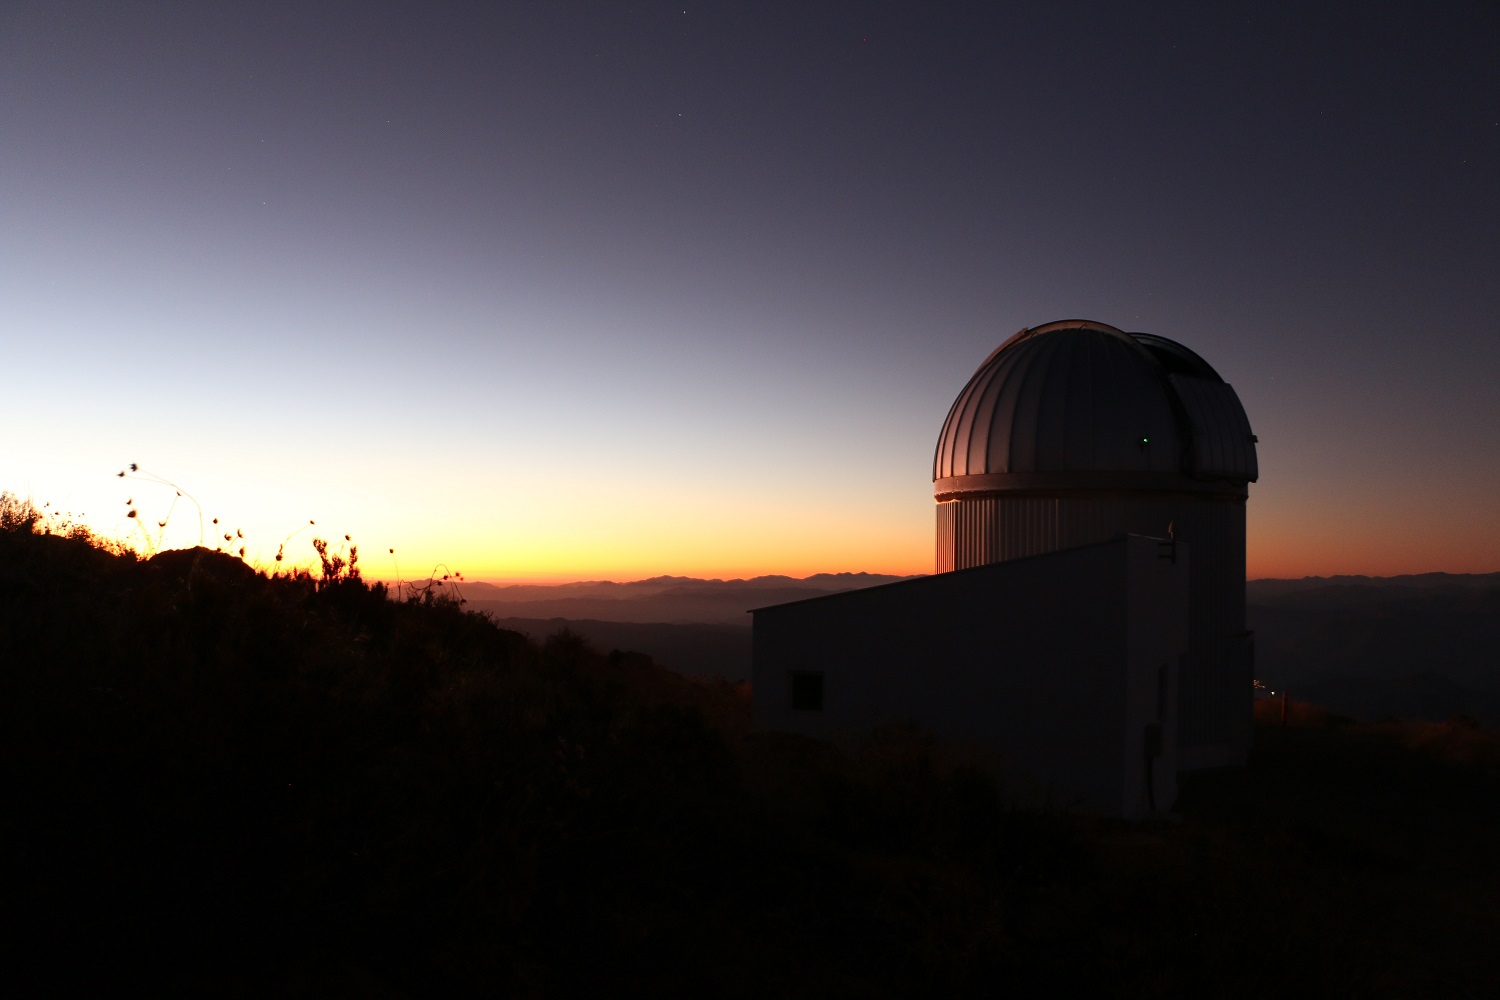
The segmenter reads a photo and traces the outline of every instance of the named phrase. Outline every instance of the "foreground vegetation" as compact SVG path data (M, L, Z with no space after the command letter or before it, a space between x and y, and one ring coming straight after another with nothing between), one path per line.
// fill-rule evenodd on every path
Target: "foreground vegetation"
M998 782L918 732L891 730L846 747L752 732L744 686L691 682L628 652L597 653L566 632L536 644L431 591L396 600L343 563L272 577L204 548L139 557L88 537L42 533L13 503L0 521L0 838L0 898L13 956L7 980L35 993L127 985L168 991L561 994L628 984L635 993L767 996L1049 995L1073 986L1108 995L1489 995L1500 977L1493 951L1500 872L1493 855L1500 787L1495 734L1467 724L1336 727L1313 715L1294 728L1261 728L1251 768L1190 781L1173 822L1132 825L1010 807Z

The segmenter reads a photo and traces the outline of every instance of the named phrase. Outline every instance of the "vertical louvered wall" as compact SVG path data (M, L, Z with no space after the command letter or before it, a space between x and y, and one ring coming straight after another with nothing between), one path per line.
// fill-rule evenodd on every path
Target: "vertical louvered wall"
M1191 579L1189 661L1182 670L1179 695L1179 747L1228 744L1240 764L1249 745L1250 677L1240 677L1242 658L1233 654L1245 628L1245 505L1242 499L1178 494L1103 493L1053 496L995 494L937 504L937 572L946 572L1111 540L1127 533L1165 537L1171 524L1177 539L1189 546Z

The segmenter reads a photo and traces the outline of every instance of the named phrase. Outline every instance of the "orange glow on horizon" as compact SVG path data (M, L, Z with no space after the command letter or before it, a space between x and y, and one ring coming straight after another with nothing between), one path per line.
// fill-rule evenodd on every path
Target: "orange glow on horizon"
M789 543L773 546L750 536L717 544L697 532L663 543L660 535L637 535L634 545L585 536L558 544L540 537L525 546L501 542L474 547L453 536L417 534L398 545L370 544L353 532L345 542L342 532L306 523L283 536L249 531L245 562L262 571L317 569L312 538L328 537L335 548L358 545L362 573L372 581L418 580L460 573L468 582L554 584L587 581L627 582L665 576L731 580L773 575L800 578L819 574L858 573L905 576L932 574L934 560L929 525L910 529L881 548L864 543L850 532L831 537L796 533ZM1398 538L1377 549L1353 531L1270 535L1252 532L1247 545L1247 580L1349 575L1392 576L1437 572L1482 574L1500 571L1493 553L1500 551L1500 538L1492 545L1433 544L1431 539ZM153 517L143 512L140 519L127 519L114 531L100 531L86 518L72 518L100 537L125 543L145 556L156 550L190 547L198 543L195 514L186 530L158 532ZM215 525L208 518L203 544L214 549L225 523ZM243 541L237 537L225 550L235 554ZM273 555L285 543L285 559L277 564Z
M419 488L411 495L371 488L351 496L346 486L199 475L193 477L193 495L202 505L203 535L196 504L167 485L140 477L94 476L48 485L50 497L69 496L71 508L53 499L47 511L142 552L204 544L238 552L257 570L317 569L313 537L359 548L361 570L368 580L421 580L450 571L474 582L545 583L608 580L623 582L665 576L731 580L773 575L801 578L821 573L863 573L909 576L934 572L933 519L929 505L901 496L854 507L843 498L707 495L685 503L680 493L659 484L622 483L606 498L582 489L455 494L438 514L411 515L432 508L433 499ZM1248 508L1247 579L1500 572L1500 519L1474 516L1484 498L1454 491L1445 508L1434 513L1414 501L1348 507L1328 503L1324 497L1255 489Z
M784 546L724 546L716 550L689 546L663 546L646 553L634 547L603 548L570 547L546 551L495 553L472 551L462 560L464 576L474 581L552 583L609 580L621 582L668 576L731 580L773 575L801 578L822 573L860 572L904 576L932 573L933 559L930 540L913 551L893 547L881 552L869 546L832 545L803 551Z

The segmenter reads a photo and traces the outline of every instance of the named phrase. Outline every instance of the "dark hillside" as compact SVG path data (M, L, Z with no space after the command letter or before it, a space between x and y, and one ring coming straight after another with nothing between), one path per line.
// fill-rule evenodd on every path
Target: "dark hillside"
M601 650L619 649L641 651L678 673L700 678L715 678L748 682L751 677L751 629L743 626L704 624L666 624L567 619L496 618L497 625L540 639L565 629L578 633L592 646Z
M1247 623L1256 633L1257 673L1268 686L1287 689L1341 712L1370 722L1388 716L1442 720L1456 713L1469 714L1492 726L1500 722L1500 574L1474 575L1425 574L1420 576L1385 578L1344 577L1290 581L1253 581L1248 585Z
M1459 722L1447 728L1261 730L1249 771L1198 777L1185 788L1178 821L1131 825L1008 806L1002 781L919 732L896 728L838 745L750 731L744 685L688 681L635 654L599 654L573 632L535 643L441 599L394 600L343 565L319 576L266 577L204 549L141 558L103 551L87 539L40 535L11 518L0 532L0 902L8 954L6 984L19 994L95 992L555 996L618 990L694 995L967 996L1062 994L1255 996L1301 994L1493 995L1496 801L1495 733Z

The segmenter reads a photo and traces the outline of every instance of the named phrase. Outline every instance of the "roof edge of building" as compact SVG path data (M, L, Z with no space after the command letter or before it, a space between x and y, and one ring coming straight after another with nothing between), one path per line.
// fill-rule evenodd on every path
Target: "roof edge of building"
M760 612L854 597L862 594L893 589L938 585L950 586L952 580L987 573L1013 573L1016 568L1035 564L1040 561L1053 559L1086 550L1126 544L1131 537L1146 538L1166 544L1173 541L1169 538L1126 532L1113 538L1008 560L944 572L923 575L878 585L816 596L749 609L746 613L755 614Z

